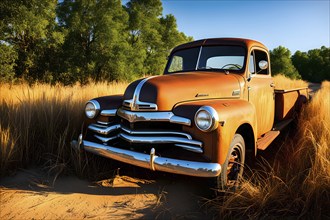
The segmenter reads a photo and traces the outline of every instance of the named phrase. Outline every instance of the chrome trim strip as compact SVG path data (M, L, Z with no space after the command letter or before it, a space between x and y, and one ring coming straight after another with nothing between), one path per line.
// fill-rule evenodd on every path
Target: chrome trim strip
M136 87L133 96L133 98L129 100L124 100L123 103L124 106L130 107L131 110L136 111L144 110L148 111L149 110L156 111L158 110L158 106L154 103L152 103L144 102L140 101L140 93L143 86L148 80L153 78L157 76L151 76L140 81ZM146 105L150 107L140 109L140 105ZM128 105L126 104L127 102L128 104Z
M201 46L199 52L197 61L196 65L195 70L198 70L198 68L200 60L201 55L203 47L204 46Z
M171 143L176 144L176 143L196 145L202 147L202 142L194 140L190 140L185 138L176 137L158 136L134 136L122 133L121 134L120 132L119 137L131 143L135 143L154 144Z
M119 129L120 127L120 125L116 124L117 125L113 125L109 127L103 128L101 128L97 126L94 125L96 124L92 124L88 126L88 130L89 129L100 134L105 135L109 134L111 132Z
M106 126L110 124L111 124L111 122L107 122L97 121L97 123L101 125Z
M135 89L133 96L133 100L138 101L140 101L140 94L142 87L148 80L153 78L157 76L152 76L147 78L146 78L139 82L139 83Z
M95 137L104 143L106 143L114 139L118 138L118 135L111 137L108 138L97 135L94 135L94 137Z
M83 141L83 136L81 133L78 138L78 143L77 141L78 145L78 147L79 149Z
M110 109L106 110L102 110L100 114L103 116L116 116L117 109Z
M126 163L145 168L149 169L151 168L157 171L161 171L178 174L200 177L216 177L220 175L221 169L221 165L217 163L200 162L181 160L169 158L161 157L155 155L155 150L151 150L151 154L145 154L113 147L95 143L87 141L83 141L83 147L85 150L98 155L116 160Z
M150 169L154 171L155 171L154 161L157 156L155 154L155 150L153 147L150 152L150 160L149 165L150 163Z
M175 146L182 148L186 150L191 151L197 153L203 153L203 149L199 147L190 146L181 144L175 144Z
M108 126L107 125L99 124L93 124L93 126L101 128L108 128Z
M117 115L127 120L132 123L134 122L149 121L161 121L175 123L189 126L192 124L191 123L190 119L174 115L172 112L133 112L125 110L121 108L119 108L117 112Z
M191 123L190 119L185 118L178 116L177 116L173 114L173 117L172 115L169 121L170 123L174 123L186 125L190 126L191 124Z
M121 126L121 130L122 130L127 133L135 135L153 135L162 134L164 135L168 134L179 135L187 137L190 140L192 140L192 136L186 133L181 132L167 131L135 131L122 127Z

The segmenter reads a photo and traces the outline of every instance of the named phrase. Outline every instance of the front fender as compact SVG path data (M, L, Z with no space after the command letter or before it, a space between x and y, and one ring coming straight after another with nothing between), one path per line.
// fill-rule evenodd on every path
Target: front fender
M204 144L204 154L214 162L222 164L225 162L232 139L240 126L244 124L250 125L253 129L254 140L256 140L256 125L257 127L255 109L252 104L245 100L236 100L211 100L197 101L181 104L175 107L176 108L172 111L177 115L190 118L193 122L191 127L185 126L183 129L193 134L194 138L201 140ZM202 106L211 106L216 110L219 116L219 124L218 128L211 132L202 132L195 126L194 117L195 112Z
M123 99L123 95L113 95L109 96L104 96L91 99L97 101L100 105L100 112L103 110L108 110L117 109L122 105ZM83 135L85 137L88 125L93 124L91 123L96 123L96 121L100 121L107 122L113 119L109 119L109 117L106 117L99 114L95 119L90 119L85 116L85 113L84 115L84 121L82 127L81 132Z
M123 95L110 95L112 96L108 96L98 97L91 100L95 100L99 102L101 109L101 110L108 109L117 109L121 106L123 99Z

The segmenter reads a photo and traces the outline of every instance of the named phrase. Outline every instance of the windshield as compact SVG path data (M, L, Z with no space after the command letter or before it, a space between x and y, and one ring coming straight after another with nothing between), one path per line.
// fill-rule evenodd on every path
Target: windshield
M245 49L240 46L203 46L201 47L191 48L178 51L172 54L169 60L165 73L169 73L189 71L204 70L226 70L236 72L240 72L243 70L245 57Z

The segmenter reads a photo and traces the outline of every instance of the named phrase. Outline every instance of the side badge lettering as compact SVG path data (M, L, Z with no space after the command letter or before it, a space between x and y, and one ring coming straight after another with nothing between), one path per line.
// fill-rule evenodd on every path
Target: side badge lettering
M240 94L240 90L234 90L233 89L232 96L239 96Z

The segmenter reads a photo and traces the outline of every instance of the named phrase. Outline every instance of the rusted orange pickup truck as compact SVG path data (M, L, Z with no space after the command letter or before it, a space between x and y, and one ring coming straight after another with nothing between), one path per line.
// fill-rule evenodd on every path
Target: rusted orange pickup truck
M81 133L77 141L73 142L73 147L126 163L153 170L193 176L215 178L218 187L224 189L236 185L243 171L245 160L254 158L259 150L265 150L279 134L283 128L291 122L303 103L308 97L306 88L299 88L291 90L276 90L271 74L269 54L267 48L262 44L256 41L245 39L225 38L199 40L181 45L173 49L170 55L163 75L150 77L138 80L130 84L123 95L118 95L95 98L87 102L85 109L86 118L83 124Z

